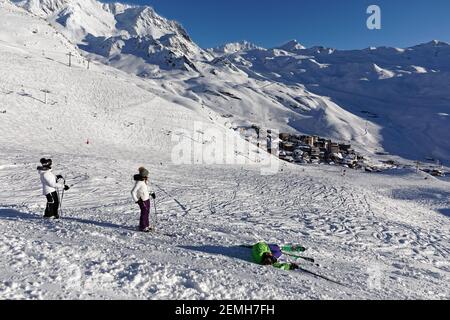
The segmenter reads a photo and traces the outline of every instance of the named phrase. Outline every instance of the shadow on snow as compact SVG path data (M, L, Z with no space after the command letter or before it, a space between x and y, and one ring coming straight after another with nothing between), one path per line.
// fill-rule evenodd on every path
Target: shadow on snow
M89 220L78 218L67 217L63 217L62 220L66 221L70 221L83 224L91 225L99 227L106 228L121 230L132 231L137 231L137 228L129 227L122 225L115 224L107 222L103 222L99 221Z
M43 218L41 217L33 214L21 212L13 209L4 208L0 208L0 219L5 220L12 220L10 221L19 220L39 220Z
M450 208L446 208L448 209L440 209L437 211L444 215L450 218Z
M18 221L21 220L40 220L40 221L44 220L43 216L27 213L22 212L12 209L0 208L0 220ZM67 217L62 217L62 221L68 221L90 225L105 228L130 231L137 231L137 228L129 227L106 222L95 221L77 218Z
M423 188L411 189L405 188L407 189L399 189L393 190L392 195L394 199L405 200L421 201L436 202L441 202L445 201L450 198L450 192L441 189L433 188Z
M216 255L221 255L229 258L233 258L241 260L248 262L252 262L251 251L250 249L239 246L233 246L229 247L223 246L203 245L205 246L180 246L180 248L199 252Z

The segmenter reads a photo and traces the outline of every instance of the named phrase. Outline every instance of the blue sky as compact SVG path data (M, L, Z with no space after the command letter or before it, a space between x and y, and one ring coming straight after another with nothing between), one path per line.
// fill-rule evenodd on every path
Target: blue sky
M381 0L375 1L357 0L189 0L122 0L122 2L151 5L162 16L179 21L185 28L196 43L205 48L219 45L225 43L246 40L268 48L277 46L295 38L305 46L321 45L341 49L358 49L373 46L388 46L405 47L437 39L443 41L450 42L450 0ZM366 10L370 4L380 5L382 12L382 30L368 30L366 26L367 15Z

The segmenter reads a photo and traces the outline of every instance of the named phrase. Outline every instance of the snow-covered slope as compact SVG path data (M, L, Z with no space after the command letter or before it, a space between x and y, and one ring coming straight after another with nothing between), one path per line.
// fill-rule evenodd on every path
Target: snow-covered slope
M449 69L450 45L436 41L406 49L388 48L370 48L366 50L343 51L320 47L306 49L294 41L275 49L258 49L233 53L222 57L239 69L244 71L251 77L288 85L303 84L307 90L319 95L328 97L341 108L369 124L373 129L369 128L369 132L379 136L379 149L411 159L423 160L426 156L448 161L450 158L450 140L442 137L450 137L450 118L443 115L449 112L448 102L450 97L447 89L450 77Z
M377 299L449 299L449 197L449 184L406 169L373 176L354 170L343 177L338 168L282 165L282 170L271 176L261 175L261 164L255 164L225 143L225 151L238 165L209 165L194 161L195 165L174 165L171 155L178 136L188 135L192 147L221 147L219 133L233 134L219 113L214 112L200 95L202 80L207 88L230 90L216 97L218 108L229 104L241 112L250 107L250 99L261 102L258 111L266 110L266 115L242 114L242 117L272 117L271 105L291 120L294 112L287 114L287 102L269 102L269 97L282 94L285 98L294 93L304 99L304 117L318 113L317 119L338 116L352 123L356 120L329 100L309 93L301 87L273 84L257 91L254 87L264 83L220 67L230 81L169 77L160 81L139 78L103 65L92 64L88 71L83 57L77 57L70 69L64 52L77 50L68 40L45 22L4 0L0 2L0 190L0 299ZM306 254L315 258L320 267L297 261L305 268L342 282L342 286L299 272L288 272L252 264L249 250L238 246L263 240L276 243L300 243L309 248ZM72 188L64 195L62 221L44 221L40 218L45 206L36 167L42 156L53 158L55 171L64 175ZM157 194L157 234L137 234L138 209L131 199L132 176L142 164L151 171L151 183ZM208 139L191 124L198 121L217 134L216 139ZM243 105L235 104L231 94L240 95ZM250 155L251 147L234 136ZM193 87L187 98L186 84ZM43 90L48 90L46 103Z
M319 133L334 139L350 139L355 138L355 142L369 151L375 149L377 129L372 130L374 136L365 137L365 123L325 98L313 95L299 85L290 86L278 84L268 87L266 81L255 80L232 65L226 65L220 57L209 63L209 53L198 48L191 40L185 31L175 22L168 21L156 14L151 8L116 4L102 4L94 0L68 0L62 1L48 0L44 1L29 0L17 2L19 5L48 20L83 50L90 53L89 58L94 58L130 73L150 78L161 78L160 82L178 95L189 98L210 108L220 115L234 115L228 122L231 127L258 125L262 127L287 131L299 131L311 134ZM261 48L247 42L229 45L214 51L215 56L222 50L222 55L226 53ZM167 71L173 68L200 72L175 73ZM161 68L167 70L161 73Z
M33 16L5 1L2 5L2 19L0 23L0 47L2 51L2 76L0 80L5 105L11 105L2 116L2 146L6 148L10 145L16 146L18 142L32 149L36 146L47 145L49 153L64 150L77 150L84 145L86 153L114 154L115 149L122 154L128 152L147 154L159 153L158 159L169 161L172 157L171 150L177 143L173 140L175 136L182 137L187 135L194 139L193 148L197 145L213 147L222 142L214 134L227 135L243 141L237 133L227 128L219 121L213 121L213 117L220 118L212 111L206 109L199 103L170 92L157 83L134 77L115 69L92 63L90 69L86 68L87 62L83 57L74 55L71 68L67 66L66 50L76 52L76 47L57 31L42 19ZM235 150L229 148L224 156L236 157ZM24 126L31 130L14 130ZM208 125L213 133L207 134ZM77 117L70 116L76 111ZM206 128L196 128L197 124ZM201 138L197 131L202 130ZM265 155L261 154L259 158L263 159Z
M321 47L306 48L294 40L276 48L264 49L246 41L228 44L214 49L204 50L198 47L179 24L159 16L152 8L119 4L104 4L94 0L13 0L19 5L51 22L53 26L84 51L85 56L129 73L156 81L175 94L201 104L227 119L228 125L237 129L254 125L284 131L319 135L343 142L351 142L360 151L368 155L385 152L411 160L434 158L446 163L450 161L450 139L443 138L450 136L449 98L448 89L450 66L450 45L437 41L405 49L383 47L344 51Z

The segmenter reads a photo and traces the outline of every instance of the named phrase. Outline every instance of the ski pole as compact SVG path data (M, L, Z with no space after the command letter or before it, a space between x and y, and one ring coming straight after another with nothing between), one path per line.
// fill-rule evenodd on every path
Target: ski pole
M63 189L61 197L60 206L60 218L62 217L63 209L62 211L62 206L64 195L65 190Z
M58 202L58 207L57 212L60 217L61 211L60 213L61 209L61 199L60 192L59 188L56 188L56 191L58 200L59 204ZM54 204L54 200L52 198L52 200Z
M62 212L63 213L62 209L62 205L64 197L65 187L63 188L61 195L60 203L59 207L60 215L59 213L61 219L62 216ZM66 183L65 179L63 179L64 183L64 186L66 185Z
M317 277L331 282L342 286L346 286L345 285L337 281L333 280L329 278L313 272L308 270L301 267L299 267L299 270L309 274Z
M156 199L153 199L154 208L155 212L154 217L155 215L155 229L156 231L157 223L157 214L156 203Z

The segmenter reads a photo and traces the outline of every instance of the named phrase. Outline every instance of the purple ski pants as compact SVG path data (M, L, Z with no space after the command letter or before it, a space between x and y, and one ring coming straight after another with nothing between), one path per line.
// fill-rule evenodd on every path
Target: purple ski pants
M142 231L150 226L149 222L150 206L150 200L146 200L148 201L141 201L139 202L139 206L141 211L140 220L140 227L139 225L140 231Z

